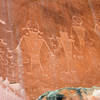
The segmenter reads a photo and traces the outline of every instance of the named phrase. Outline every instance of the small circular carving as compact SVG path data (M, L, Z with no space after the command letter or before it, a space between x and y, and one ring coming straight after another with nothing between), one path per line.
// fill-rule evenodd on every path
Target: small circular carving
M82 17L77 16L73 16L72 19L72 25L74 25L81 26L83 23L82 19L80 18Z

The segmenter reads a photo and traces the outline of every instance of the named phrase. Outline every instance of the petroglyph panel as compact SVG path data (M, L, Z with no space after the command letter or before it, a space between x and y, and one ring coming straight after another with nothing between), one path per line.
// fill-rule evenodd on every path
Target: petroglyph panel
M15 0L0 0L0 75L3 81L4 80L8 79L10 83L20 83L23 88L24 88L26 95L29 100L35 100L38 96L47 91L55 90L56 89L66 87L89 87L96 86L100 87L100 29L100 0L19 0L21 1ZM76 99L80 99L77 96Z

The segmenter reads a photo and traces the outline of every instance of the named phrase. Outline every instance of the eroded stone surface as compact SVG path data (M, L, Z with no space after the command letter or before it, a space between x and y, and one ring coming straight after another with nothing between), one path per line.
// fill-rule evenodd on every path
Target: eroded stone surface
M98 0L41 0L0 0L0 75L5 79L7 76L10 82L21 82L26 91L26 93L30 98L30 100L35 100L38 96L44 92L68 86L72 86L75 87L80 86L87 87L96 86L100 86L100 29L100 1Z

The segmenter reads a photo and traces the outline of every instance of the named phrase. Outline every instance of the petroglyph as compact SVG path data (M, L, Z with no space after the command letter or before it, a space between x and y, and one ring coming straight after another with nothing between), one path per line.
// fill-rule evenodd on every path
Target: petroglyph
M99 12L100 4L99 0L91 0L91 2L87 2L90 0L50 0L43 0L42 5L40 0L35 1L37 2L32 2L29 0L13 0L9 3L6 2L6 0L1 0L0 7L1 12L0 13L0 18L3 19L0 23L0 36L1 40L0 45L0 62L1 74L4 78L3 79L7 76L9 81L12 83L19 81L24 88L25 88L26 94L30 97L29 100L34 100L41 94L46 91L67 86L79 86L90 87L94 85L99 86L100 84L99 79L100 81L100 70L99 66L100 58L100 37L96 33L97 30L99 34L99 20L95 22L93 21L98 18ZM6 23L2 23L3 20Z
M81 17L79 16L72 16L72 25L78 26L82 26L83 22Z
M84 27L82 25L83 22L82 21L80 18L79 16L79 18L75 16L73 18L73 22L71 34L72 34L71 37L74 41L73 44L74 50L75 48L78 52L82 52L80 51L85 48L85 41L86 31Z
M0 67L1 65L0 74L1 72L0 76L2 76L4 80L7 76L9 80L9 81L14 82L12 81L17 82L15 80L19 81L17 79L19 78L15 75L17 75L17 74L14 70L14 68L14 66L16 70L16 64L17 64L15 60L15 58L13 54L13 51L11 50L7 47L7 43L5 43L1 38L0 40L0 51L1 49L0 54L0 63L1 61L0 65L1 63ZM3 74L1 73L6 72ZM11 70L8 69L12 68L11 69ZM15 72L14 74L13 71ZM15 78L16 77L16 80Z

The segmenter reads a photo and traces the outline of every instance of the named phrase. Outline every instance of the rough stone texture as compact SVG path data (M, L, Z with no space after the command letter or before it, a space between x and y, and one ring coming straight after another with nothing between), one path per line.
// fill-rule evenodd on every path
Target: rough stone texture
M0 75L5 78L6 76L12 82L21 82L26 91L26 94L29 96L30 100L34 100L42 93L47 91L69 86L78 87L83 87L100 86L100 0L19 0L0 0Z
M8 79L7 79L3 81L1 77L0 78L0 100L26 100L26 98L24 90L19 83L11 84L9 83Z

